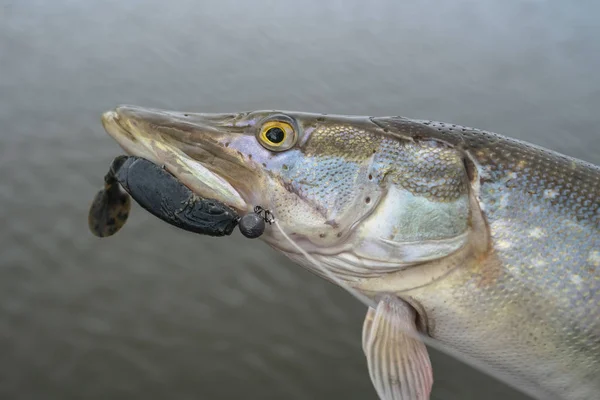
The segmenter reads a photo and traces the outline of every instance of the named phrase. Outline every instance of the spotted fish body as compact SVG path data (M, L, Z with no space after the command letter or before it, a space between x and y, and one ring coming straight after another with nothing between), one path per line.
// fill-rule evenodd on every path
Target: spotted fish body
M281 230L269 229L260 239L316 274L368 297L370 307L363 329L363 344L371 377L381 399L428 399L432 381L425 347L401 332L417 332L508 383L538 399L576 400L600 398L600 168L529 144L484 131L454 125L396 117L378 118L267 111L235 114L188 114L123 106L104 115L104 126L129 154L141 156L164 166L199 195L215 197L243 214L257 204L271 209ZM264 130L276 124L286 134L280 143L265 143ZM282 232L286 232L294 243L285 240Z
M528 388L538 398L591 399L600 398L600 171L598 167L522 142L479 130L453 125L428 121L409 122L402 119L382 119L375 122L389 130L400 130L407 124L422 124L433 137L469 153L477 167L479 178L478 199L489 228L492 248L488 257L465 268L457 269L446 277L425 288L405 291L403 295L412 297L428 310L431 336L491 365L508 374L518 386Z

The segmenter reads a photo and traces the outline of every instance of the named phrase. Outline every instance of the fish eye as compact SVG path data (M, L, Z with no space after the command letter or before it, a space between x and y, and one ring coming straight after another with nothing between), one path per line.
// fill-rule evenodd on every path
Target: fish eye
M262 146L271 151L283 151L288 149L294 145L297 137L296 132L292 124L281 120L270 120L262 124L258 135L258 139Z
M285 137L285 131L283 130L279 127L272 127L265 131L265 136L268 141L273 144L278 144L284 141Z

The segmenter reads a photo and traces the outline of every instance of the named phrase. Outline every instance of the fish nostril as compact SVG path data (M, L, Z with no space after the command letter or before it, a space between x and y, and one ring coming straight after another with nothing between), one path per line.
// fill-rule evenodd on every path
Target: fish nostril
M366 197L365 199L365 203L368 204L370 203L371 199L370 197Z

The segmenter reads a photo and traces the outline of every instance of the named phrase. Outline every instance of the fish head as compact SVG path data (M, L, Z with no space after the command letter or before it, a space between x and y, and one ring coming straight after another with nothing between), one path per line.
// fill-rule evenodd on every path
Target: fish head
M309 114L269 111L229 114L182 113L131 106L122 106L103 114L102 121L106 130L128 154L142 157L163 166L198 195L220 201L243 213L252 211L257 205L272 212L282 227L292 235L318 245L343 241L342 237L371 209L377 200L377 185L371 182L359 154L369 151L360 141L346 141L338 135L329 134L329 130L339 129L329 118L327 123L321 121L318 114ZM372 193L359 198L371 186Z
M260 111L226 114L186 113L129 106L122 106L103 114L104 127L128 154L145 158L164 167L199 196L221 201L242 214L252 212L256 206L269 210L276 219L277 227L269 227L261 237L268 244L320 275L319 268L299 254L298 248L311 255L341 278L354 279L381 274L393 269L435 258L457 248L463 242L469 209L463 162L437 144L415 145L414 139L408 135L391 135L367 117L340 116L282 111Z

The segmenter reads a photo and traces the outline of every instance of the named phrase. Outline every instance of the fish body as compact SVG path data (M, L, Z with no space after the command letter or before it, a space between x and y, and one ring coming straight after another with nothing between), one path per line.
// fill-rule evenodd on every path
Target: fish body
M374 386L381 399L427 399L432 386L431 368L422 340L426 339L461 356L535 398L572 400L600 398L600 167L529 144L485 131L450 124L397 117L380 118L269 111L228 114L183 113L124 106L103 114L104 127L130 155L140 156L163 166L198 195L221 201L242 214L259 205L272 211L279 229L268 229L261 237L268 245L324 278L367 297L369 308L363 329L363 345Z
M396 292L397 296L411 298L427 310L429 335L491 366L516 386L541 399L600 399L600 187L600 168L523 142L487 132L449 124L427 121L415 121L438 132L430 131L436 140L443 140L467 153L475 164L478 180L472 187L482 217L485 222L488 250L479 257L469 257L444 277L423 287L409 288ZM387 119L379 124L391 130L413 123L394 119ZM365 288L382 289L376 282L371 282ZM388 277L389 287L398 287Z

